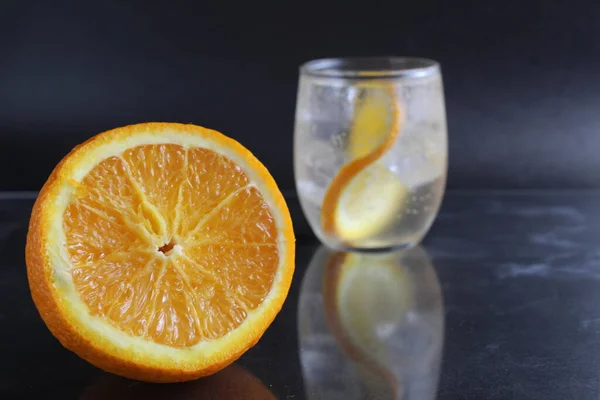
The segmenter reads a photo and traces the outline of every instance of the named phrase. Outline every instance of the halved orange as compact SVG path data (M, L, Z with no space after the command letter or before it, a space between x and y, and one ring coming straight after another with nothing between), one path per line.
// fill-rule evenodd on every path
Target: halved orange
M146 123L115 129L98 135L76 148L60 162L42 189L32 212L26 248L27 271L32 295L39 312L51 331L63 345L91 363L109 372L145 381L184 381L216 372L231 363L257 342L281 308L289 289L294 269L294 237L291 219L285 201L268 171L248 150L235 141L215 131L196 126L171 123Z
M388 82L375 81L357 86L363 94L356 104L352 124L348 137L347 154L350 161L342 167L330 184L325 195L321 211L321 224L325 233L336 237L345 244L351 246L359 246L383 231L397 215L407 196L408 190L385 165L377 162L393 147L401 130L402 116L394 86Z

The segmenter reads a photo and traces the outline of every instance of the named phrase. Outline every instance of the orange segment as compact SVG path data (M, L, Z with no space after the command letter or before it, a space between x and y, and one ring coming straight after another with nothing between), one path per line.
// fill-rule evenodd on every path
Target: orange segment
M178 211L186 216L186 218L178 218L177 233L180 236L197 226L200 219L204 217L227 197L235 191L245 186L249 183L248 177L243 172L240 167L225 157L207 149L197 148L188 150L186 162L185 179L181 188L182 199ZM202 192L202 196L197 195Z
M188 241L195 243L200 243L204 241L220 243L242 243L275 244L277 239L277 230L273 216L258 190L253 187L244 187L232 193L202 219L188 234Z
M143 380L160 381L184 380L208 374L226 366L257 341L281 307L287 293L293 272L294 240L290 217L280 192L264 167L243 147L218 133L198 127L175 124L141 124L107 132L96 137L67 156L51 176L41 193L33 212L27 246L27 264L32 294L43 318L62 343L93 363L109 371Z
M247 311L231 294L225 287L217 272L206 269L188 257L181 257L177 262L178 267L185 271L186 283L192 307L192 312L198 315L197 324L199 335L205 339L217 339L238 326L247 318Z
M163 234L154 218L147 218L150 212L128 178L124 163L116 157L111 157L94 168L81 183L77 182L73 201L69 204L65 213L65 224L79 227L76 231L66 230L68 242L75 244L94 240L96 245L111 238L117 240L121 238L123 246L132 246L143 236L149 237L151 233ZM104 253L100 250L109 251L109 247L104 246L98 249L97 256ZM128 235L129 231L139 237L133 239ZM117 244L113 243L109 246L114 251Z
M185 178L185 168L187 153L182 146L172 145L148 145L135 147L124 152L122 156L124 161L128 177L132 185L142 192L145 199L162 219L159 223L169 232L159 231L161 235L173 236L179 199L179 191Z
M65 213L65 225L78 227L76 230L70 230L66 232L67 248L73 264L77 266L92 265L108 255L121 252L127 252L140 247L143 242L135 227L126 225L120 215L113 210L99 208L97 203L87 198L70 204Z
M214 271L223 278L226 292L230 294L231 300L241 305L249 311L256 308L262 301L268 293L273 282L279 260L279 253L276 245L246 245L234 246L223 244L221 245L207 245L196 247L189 257L203 270Z

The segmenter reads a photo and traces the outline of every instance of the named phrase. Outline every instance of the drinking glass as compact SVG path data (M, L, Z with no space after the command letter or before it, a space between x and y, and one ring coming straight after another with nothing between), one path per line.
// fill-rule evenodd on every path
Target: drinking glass
M416 58L342 58L314 60L301 66L296 111L294 141L294 163L296 186L302 209L317 237L327 246L343 250L382 250L403 248L418 244L430 227L439 209L445 188L447 169L447 135L443 87L439 64L431 60Z

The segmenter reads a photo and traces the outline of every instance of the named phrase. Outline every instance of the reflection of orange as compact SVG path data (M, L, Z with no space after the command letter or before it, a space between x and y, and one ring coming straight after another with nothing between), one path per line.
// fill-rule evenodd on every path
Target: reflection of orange
M114 376L104 376L94 384L85 389L79 400L275 400L274 396L262 382L248 371L234 364L211 376L190 382L164 385L150 384L132 381Z
M266 168L243 146L217 132L192 125L150 123L119 128L96 136L67 155L56 168L41 191L32 213L26 248L28 275L32 296L44 321L62 344L95 365L113 373L147 381L182 381L213 373L231 363L258 340L280 309L289 289L294 269L294 237L291 220L284 199Z
M370 354L368 354L352 341L341 320L339 298L339 294L344 272L348 259L353 254L338 252L331 255L329 259L326 263L323 285L323 293L325 317L330 330L344 353L367 371L387 384L389 388L394 394L393 398L398 398L403 391L403 387L394 374L390 371L375 358ZM368 268L370 266L358 266Z
M344 206L342 200L347 195L350 208L355 203L359 202L358 196L364 196L368 183L374 179L384 178L383 185L391 181L390 185L399 186L395 179L387 177L388 170L384 168L377 169L371 174L362 174L387 152L394 144L401 129L401 112L393 86L386 82L375 83L367 86L365 90L365 98L358 103L349 135L349 156L352 160L343 166L330 184L325 194L321 211L321 224L325 233L338 238L347 245L352 246L351 241L366 238L381 229L381 225L389 221L396 207L401 203L401 199L392 198L389 207L385 210L378 210L378 214L387 214L383 221L367 221L375 225L359 231L345 229L343 225L343 218L339 213ZM399 196L404 191L402 185L399 190L392 191L393 196ZM376 197L379 193L372 193Z

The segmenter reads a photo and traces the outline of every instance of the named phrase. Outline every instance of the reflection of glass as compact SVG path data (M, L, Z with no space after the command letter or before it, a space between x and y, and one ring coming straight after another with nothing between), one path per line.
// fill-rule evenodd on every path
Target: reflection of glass
M322 246L314 256L303 280L299 302L298 320L300 355L307 397L311 399L341 400L366 399L391 399L426 400L435 399L443 340L443 305L440 287L434 270L424 250L420 246L406 251L376 254L331 252Z
M153 384L134 381L112 375L104 375L92 385L85 389L79 399L83 400L188 400L201 400L208 399L231 400L276 400L269 390L258 378L242 367L233 364L213 375L190 382L171 384Z
M378 249L404 247L417 244L428 230L438 210L445 187L447 163L446 121L442 81L439 66L435 61L413 58L352 58L342 59L315 60L303 65L300 72L294 139L294 164L297 189L303 210L314 232L328 246L341 249L363 248Z

